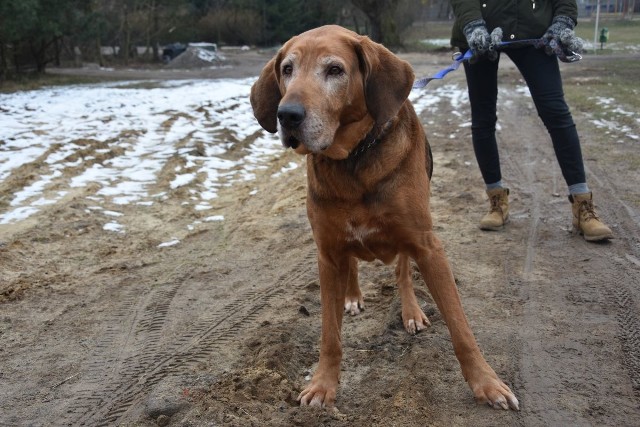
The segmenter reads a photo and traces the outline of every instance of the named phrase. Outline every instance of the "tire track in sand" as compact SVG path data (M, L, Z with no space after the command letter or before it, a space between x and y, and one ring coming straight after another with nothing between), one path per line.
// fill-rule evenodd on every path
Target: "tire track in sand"
M590 423L599 418L606 426L629 422L628 414L620 413L612 418L610 411L603 411L598 396L609 395L609 404L618 407L630 406L624 378L629 378L633 388L638 388L640 323L637 316L639 309L627 284L638 283L637 270L629 269L629 264L612 265L610 255L623 259L630 243L638 240L637 232L631 232L635 214L613 192L606 204L611 211L627 213L629 218L616 217L619 223L626 224L622 243L627 249L612 245L607 247L585 242L581 238L558 232L570 224L571 212L569 203L544 196L563 192L564 185L548 134L536 114L532 104L517 104L519 108L500 108L500 114L506 127L504 140L499 141L505 171L512 188L520 192L522 199L515 201L525 206L526 230L521 267L509 257L505 261L505 271L509 279L520 287L520 296L523 301L520 372L523 392L523 420L525 424L560 425ZM599 183L608 182L607 178L590 173L589 177ZM603 378L616 385L614 391L608 390ZM608 351L593 352L594 345L600 345ZM616 342L623 351L616 353ZM598 196L604 196L604 191L598 191ZM608 333L617 329L619 334ZM585 331L595 330L592 335Z
M136 289L131 289L125 296L119 310L114 314L101 340L95 345L96 350L82 382L84 389L78 391L63 420L65 424L100 426L114 425L135 404L140 402L154 385L170 374L188 373L199 363L211 360L215 352L237 340L237 336L256 320L262 310L270 304L272 300L291 288L303 288L313 275L311 266L315 259L315 252L310 249L296 265L270 285L259 289L246 291L236 295L235 299L210 317L201 319L194 323L186 333L169 343L160 339L169 322L169 310L187 310L189 307L177 307L176 293L184 291L185 284L177 282L157 286L151 294L142 298L136 295ZM126 341L136 343L134 352L123 357L114 355L109 349L127 347L126 343L119 341L117 337L127 335ZM128 333L123 334L123 328L127 329Z

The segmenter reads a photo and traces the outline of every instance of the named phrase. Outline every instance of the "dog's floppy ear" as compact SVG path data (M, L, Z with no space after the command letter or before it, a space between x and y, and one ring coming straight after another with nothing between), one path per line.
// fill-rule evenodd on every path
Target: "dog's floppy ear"
M263 128L271 133L277 132L277 109L282 96L279 88L278 79L279 74L278 69L280 62L280 53L279 53L267 63L263 69L258 79L253 85L251 89L250 100L254 113L255 117Z
M409 63L400 59L382 45L371 41L368 37L362 36L356 48L361 70L364 76L365 93L367 109L378 126L382 126L390 119L395 116L409 95L415 78L412 68Z

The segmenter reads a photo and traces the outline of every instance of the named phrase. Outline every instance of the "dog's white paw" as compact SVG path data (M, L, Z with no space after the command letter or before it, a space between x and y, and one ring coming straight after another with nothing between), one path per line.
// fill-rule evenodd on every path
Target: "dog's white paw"
M344 310L352 316L359 314L360 312L364 310L364 303L362 299L346 297L345 300Z
M335 403L338 383L337 378L326 378L320 375L314 375L314 377L306 388L301 392L297 398L301 406L332 407Z
M485 404L495 409L509 410L507 409L519 410L519 401L509 387L497 377L498 376L492 371L476 379L470 379L468 382L474 394L474 397L477 403Z
M402 316L403 320L403 324L405 328L408 333L413 335L425 329L431 325L431 324L427 317L421 309L417 308L413 313L408 313L403 312Z

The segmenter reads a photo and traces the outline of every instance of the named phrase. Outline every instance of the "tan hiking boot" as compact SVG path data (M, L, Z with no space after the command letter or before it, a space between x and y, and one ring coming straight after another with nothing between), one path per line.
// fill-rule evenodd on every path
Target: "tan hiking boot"
M583 235L586 241L597 241L614 238L611 229L602 222L596 214L592 199L592 193L584 193L580 194L569 195L569 200L572 204L573 218L573 224L574 230Z
M509 189L505 188L499 188L491 190L487 190L487 194L490 202L490 212L485 215L480 222L480 229L485 230L493 230L493 231L501 229L508 220L509 216L509 200L508 202Z

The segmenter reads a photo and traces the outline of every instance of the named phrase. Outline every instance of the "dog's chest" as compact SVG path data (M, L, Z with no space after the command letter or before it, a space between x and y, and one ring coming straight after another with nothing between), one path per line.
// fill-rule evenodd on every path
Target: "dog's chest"
M374 222L360 223L353 221L348 221L343 229L344 242L350 253L358 258L368 261L372 261L378 259L386 263L392 262L397 253L397 249L395 243L389 240L383 226Z
M358 242L363 245L366 245L366 241L370 238L374 236L379 233L379 229L374 226L359 224L350 221L346 223L345 232L346 240L350 242Z

